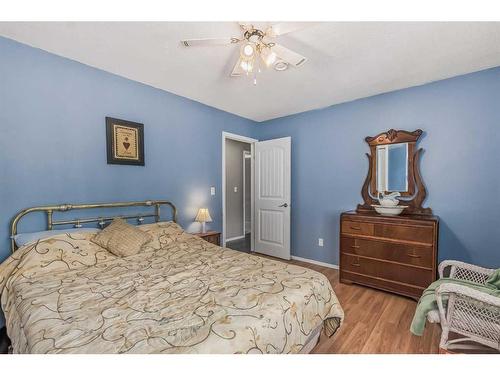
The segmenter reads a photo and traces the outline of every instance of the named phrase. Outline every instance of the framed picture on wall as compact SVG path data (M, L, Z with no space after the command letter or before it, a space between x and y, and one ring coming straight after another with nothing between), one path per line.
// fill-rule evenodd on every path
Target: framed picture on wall
M110 164L135 165L145 166L144 155L144 124L134 122L108 117L106 117L106 132L107 154L107 163Z

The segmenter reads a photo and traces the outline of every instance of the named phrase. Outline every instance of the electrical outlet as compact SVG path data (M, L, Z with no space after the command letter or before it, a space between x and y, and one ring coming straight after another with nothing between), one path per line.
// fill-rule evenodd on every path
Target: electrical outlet
M318 238L318 246L323 247L324 244L323 239L324 238Z
M215 196L216 192L215 187L211 187L210 190L210 194L213 196Z
M237 193L238 191L238 187L236 186L234 186L234 193Z

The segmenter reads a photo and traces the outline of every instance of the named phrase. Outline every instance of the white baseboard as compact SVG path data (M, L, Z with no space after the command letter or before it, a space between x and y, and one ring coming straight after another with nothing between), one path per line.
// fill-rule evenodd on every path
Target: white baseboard
M317 265L323 266L329 268L335 269L339 269L339 266L334 264L327 263L300 257L294 256L292 254L291 258L294 260L300 261Z
M226 242L231 241L242 239L246 238L245 237L245 235L241 235L243 236L240 236L229 238L226 239Z

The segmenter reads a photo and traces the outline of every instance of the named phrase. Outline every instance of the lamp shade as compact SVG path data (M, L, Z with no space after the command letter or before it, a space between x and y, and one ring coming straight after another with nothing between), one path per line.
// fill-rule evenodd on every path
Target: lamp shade
M195 219L196 222L212 222L212 219L209 212L208 208L200 208Z

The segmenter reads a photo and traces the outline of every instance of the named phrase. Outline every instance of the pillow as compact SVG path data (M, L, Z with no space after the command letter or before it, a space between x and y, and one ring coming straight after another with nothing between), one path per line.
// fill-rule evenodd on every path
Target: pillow
M167 221L165 222L157 222L149 224L143 224L137 227L140 229L147 232L155 231L159 231L167 235L178 235L184 232L183 228L178 224L172 221Z
M143 247L143 250L150 249L157 250L177 240L178 237L184 233L184 231L181 226L174 222L169 221L167 222L158 222L149 224L145 224L138 226L138 229L150 234L154 239L146 245L148 246Z
M124 220L116 217L111 224L93 237L91 241L106 249L113 254L120 257L127 257L138 253L142 247L153 239L151 235L129 224Z
M69 233L82 232L98 233L101 230L97 228L67 228L69 229L53 230L36 232L22 233L18 234L14 236L14 240L17 246L20 247L31 242L34 242L40 239L46 238L61 234Z

